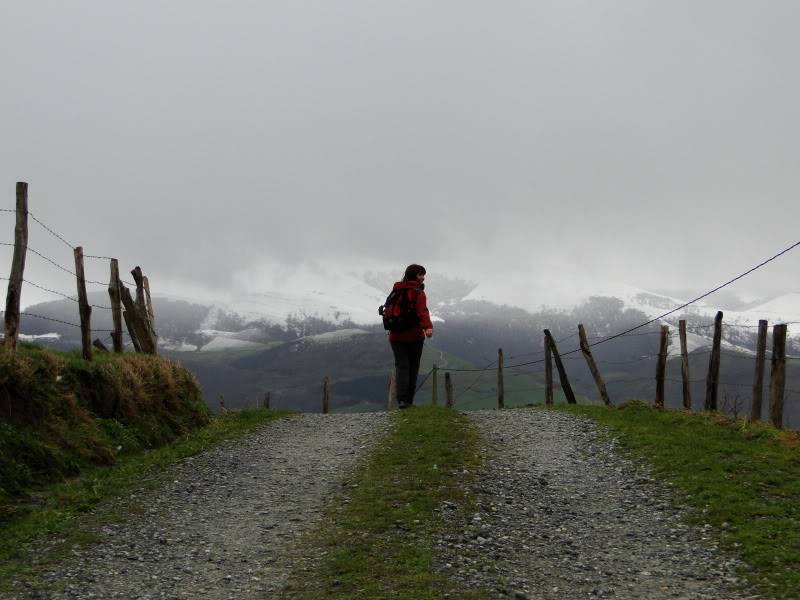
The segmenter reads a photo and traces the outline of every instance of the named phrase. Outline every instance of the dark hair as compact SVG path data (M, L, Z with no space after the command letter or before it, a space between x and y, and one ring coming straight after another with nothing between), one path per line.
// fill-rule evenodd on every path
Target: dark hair
M426 274L426 270L423 266L416 264L411 264L406 268L404 276L403 281L412 281L416 280L417 275L422 274Z

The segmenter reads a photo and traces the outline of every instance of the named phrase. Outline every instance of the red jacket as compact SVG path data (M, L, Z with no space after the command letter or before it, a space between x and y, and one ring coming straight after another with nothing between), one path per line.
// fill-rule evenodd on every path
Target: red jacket
M389 338L390 342L413 342L425 339L424 330L433 328L427 304L426 297L424 290L424 285L416 281L402 281L394 283L393 290L406 289L412 303L415 303L416 312L419 317L419 323L412 328L402 331L394 332L390 332Z

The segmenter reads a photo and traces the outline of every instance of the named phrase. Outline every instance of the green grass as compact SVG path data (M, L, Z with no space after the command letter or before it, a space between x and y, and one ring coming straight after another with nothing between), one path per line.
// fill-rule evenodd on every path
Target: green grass
M608 427L627 450L652 464L658 476L674 484L681 501L692 508L690 519L695 524L710 524L718 534L723 547L740 555L749 565L740 575L769 598L800 598L800 435L796 432L781 432L767 425L736 421L724 417L657 410L636 401L617 408L586 406L558 406L559 409L587 416Z
M188 433L169 445L121 456L113 466L87 468L77 477L69 481L39 489L20 510L13 512L16 517L0 526L0 582L9 583L12 578L31 578L40 568L63 557L73 546L98 541L98 528L105 523L123 520L140 509L136 505L124 501L124 496L143 485L155 486L167 473L167 468L184 458L194 455L223 441L250 433L263 424L290 414L286 412L259 409L231 412L213 419L205 426ZM47 536L49 544L40 543ZM107 502L121 497L123 501Z
M478 435L464 415L439 407L416 407L393 413L394 425L389 435L365 460L351 481L346 482L349 502L336 501L323 520L322 529L308 536L302 550L305 555L317 555L322 557L316 573L299 572L292 577L288 596L300 599L324 598L347 600L376 599L415 600L444 598L452 584L434 570L435 549L434 538L445 526L437 510L445 499L462 505L468 502L463 485L480 465ZM476 592L457 593L458 598L489 598Z
M77 352L57 352L29 344L21 344L15 353L0 347L0 525L16 517L17 503L38 487L79 475L83 470L114 463L121 455L163 445L192 430L208 423L210 417L193 374L164 357L127 353L123 354L97 353L94 361L85 361Z

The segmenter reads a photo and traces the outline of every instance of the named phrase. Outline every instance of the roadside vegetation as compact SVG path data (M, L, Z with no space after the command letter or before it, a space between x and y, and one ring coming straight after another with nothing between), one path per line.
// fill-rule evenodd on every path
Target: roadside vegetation
M351 479L345 482L343 497L335 499L319 530L308 535L303 548L304 555L317 557L313 574L300 569L292 578L287 592L291 598L374 599L419 600L452 597L480 599L489 597L474 591L453 590L450 582L435 570L435 540L445 526L439 511L446 501L463 507L470 505L465 486L480 464L478 434L464 415L439 407L416 407L393 413L393 426L389 435L371 452Z
M725 549L741 556L750 565L740 573L744 581L769 598L797 598L800 594L800 432L778 430L766 424L714 415L658 410L639 402L632 402L615 408L559 405L557 409L589 417L608 428L626 450L652 464L658 476L674 485L680 500L691 508L690 519L696 525L710 525Z
M23 344L14 355L0 348L0 582L35 573L36 568L61 557L76 544L97 541L96 529L104 523L123 519L138 507L123 501L111 503L105 501L124 498L127 493L147 483L155 485L166 468L221 441L246 434L262 424L287 413L263 410L242 411L213 418L205 405L193 375L172 361L160 357L135 354L97 354L93 362L84 361L78 353L63 353Z

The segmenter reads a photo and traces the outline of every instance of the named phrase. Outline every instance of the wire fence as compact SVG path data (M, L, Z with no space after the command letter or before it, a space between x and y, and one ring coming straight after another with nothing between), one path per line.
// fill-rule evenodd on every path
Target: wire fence
M704 293L663 313L616 333L589 337L583 349L579 346L559 354L563 361L581 360L576 354L621 338L660 335L661 331L639 331L645 327L661 322L666 322L667 318L729 286L800 246L800 240L763 261ZM515 354L508 357L510 364L503 366L503 370L508 371L510 376L529 376L540 371L547 360L545 349L534 351ZM476 394L484 394L488 391L475 388L483 377L498 366L498 359L488 362L483 368L458 368L446 369L452 373L476 373L474 380L458 392L458 399L471 391ZM29 245L24 245L25 249L57 269L88 284L106 287L109 283L80 277L74 270ZM26 216L61 243L74 251L77 247L61 233L28 210ZM658 358L660 354L648 354L625 360L595 360L596 365L618 366L630 365ZM23 279L24 283L47 293L78 303L79 298L42 284ZM23 311L19 315L49 321L81 329L80 324L40 314ZM687 325L686 332L705 332L715 327L715 323ZM723 349L719 352L724 357L744 361L754 357ZM749 330L760 326L744 323L725 323L726 328ZM422 378L416 388L417 393L423 388L434 372L432 368ZM96 260L111 261L112 257L99 254L84 254L84 258ZM736 387L750 387L750 384L725 381L718 381L718 385ZM554 346L574 339L579 333L574 333L554 341ZM542 388L509 389L508 394L518 394ZM630 378L623 381L609 380L611 384L636 383L640 378ZM111 306L90 304L94 308L102 310L113 310ZM110 338L111 329L94 329L95 332L108 333ZM16 209L0 209L3 213L17 213ZM705 379L687 381L687 383L706 383ZM520 362L512 362L526 357L540 357ZM663 381L685 383L681 380L665 378ZM786 360L799 360L800 356L786 356ZM0 242L1 246L14 247L14 243ZM787 388L786 393L797 394L797 390ZM132 282L121 280L125 285L136 286ZM670 332L669 339L677 336L677 332ZM711 352L693 352L694 356ZM787 325L800 323L791 320ZM6 277L0 277L4 281L11 281Z

